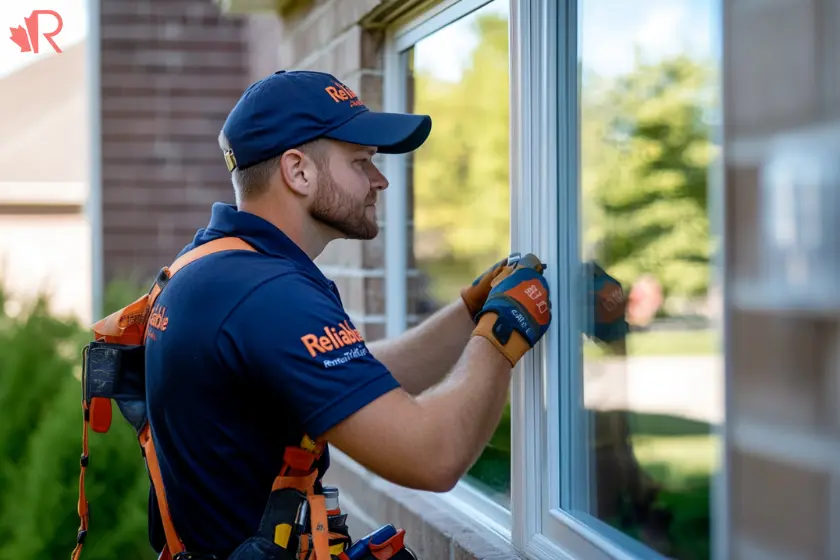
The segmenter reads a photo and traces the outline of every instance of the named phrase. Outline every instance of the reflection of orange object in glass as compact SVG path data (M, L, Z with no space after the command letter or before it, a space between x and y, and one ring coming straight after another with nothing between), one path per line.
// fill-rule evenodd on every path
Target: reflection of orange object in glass
M638 279L631 289L628 299L627 319L630 324L636 326L644 326L649 324L662 304L663 298L661 285L657 279L650 275L644 275Z
M606 282L597 294L596 321L599 323L612 323L621 319L625 316L626 304L625 296L621 287L618 283L610 282Z

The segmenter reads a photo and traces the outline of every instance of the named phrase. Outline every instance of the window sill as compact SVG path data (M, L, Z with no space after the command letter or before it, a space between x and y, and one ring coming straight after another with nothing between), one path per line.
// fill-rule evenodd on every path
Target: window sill
M508 529L503 527L486 512L475 509L476 504L460 498L464 490L457 488L446 494L417 491L395 485L375 475L336 449L330 448L331 465L325 477L325 483L339 487L341 508L348 514L348 522L353 538L358 538L387 522L406 529L406 543L421 560L454 560L527 558L511 546Z

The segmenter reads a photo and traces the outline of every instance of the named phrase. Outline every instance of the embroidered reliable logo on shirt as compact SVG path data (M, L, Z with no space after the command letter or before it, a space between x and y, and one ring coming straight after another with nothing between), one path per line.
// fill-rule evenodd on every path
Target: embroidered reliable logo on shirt
M336 327L324 326L323 335L314 333L304 335L300 339L310 356L315 358L320 355L364 342L364 339L358 330L353 328L346 319ZM331 367L342 364L354 359L367 355L367 348L362 346L351 348L335 358L322 360L324 367Z
M163 333L167 328L168 324L167 307L156 304L152 310L148 320L147 337L153 340L157 340L157 333Z

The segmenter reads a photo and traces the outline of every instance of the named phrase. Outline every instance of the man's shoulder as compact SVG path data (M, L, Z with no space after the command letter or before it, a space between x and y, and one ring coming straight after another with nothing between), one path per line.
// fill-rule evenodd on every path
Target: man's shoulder
M234 291L239 294L225 323L229 324L241 324L241 319L246 318L245 323L250 324L271 322L275 332L286 330L282 327L292 324L297 325L310 323L317 318L327 319L337 317L345 318L345 313L339 295L331 287L329 282L296 263L295 262L266 262L259 266L238 267L234 273L238 278ZM270 261L283 259L267 259Z
M328 285L294 261L245 251L209 254L191 263L175 274L157 301L158 306L181 316L181 322L197 326L196 322L209 328L212 323L220 328L236 325L235 331L251 331L271 325L270 331L280 331L286 321L300 315L307 309L323 310L336 302L332 297Z
M251 288L245 299L255 299L263 304L270 304L274 302L280 302L284 305L294 307L311 305L317 302L322 304L326 303L331 304L336 302L335 295L327 282L321 279L301 265L290 260L269 258L268 261L276 260L281 262L263 262L262 266L241 270L240 273L246 277L246 282Z
M179 274L185 281L193 282L198 278L213 278L226 284L234 283L239 286L254 288L265 285L278 289L296 286L317 289L328 289L320 284L306 269L292 259L282 258L251 251L224 251L206 255L185 267Z

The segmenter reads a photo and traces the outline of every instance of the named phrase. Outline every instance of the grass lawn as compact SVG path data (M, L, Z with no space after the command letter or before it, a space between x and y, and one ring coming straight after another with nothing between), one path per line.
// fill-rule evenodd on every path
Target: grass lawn
M639 436L632 438L635 455L640 464L657 480L669 486L680 485L697 476L710 477L715 470L717 458L716 437L712 435L689 435L676 437L662 436ZM668 466L666 473L661 466Z
M721 352L718 342L718 332L710 329L702 330L667 330L632 332L627 339L628 356L664 356L687 355L713 355ZM606 353L594 343L586 343L583 348L583 355L588 358L594 358Z
M687 330L634 332L628 338L628 352L632 355L706 355L719 353L718 332L709 328L704 330Z

